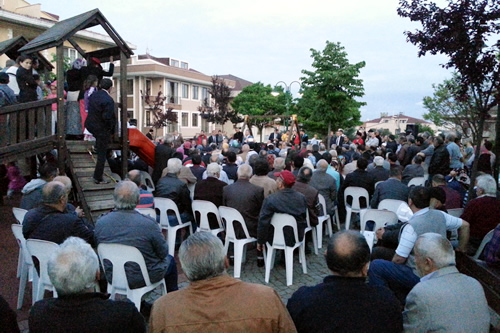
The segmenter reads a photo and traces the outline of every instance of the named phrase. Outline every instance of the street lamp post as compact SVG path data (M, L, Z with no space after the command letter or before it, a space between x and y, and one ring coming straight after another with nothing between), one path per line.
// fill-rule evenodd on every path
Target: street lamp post
M291 87L293 83L297 83L299 85L299 89L300 89L301 83L297 81L293 81L289 83L291 84L287 84L283 81L278 81L275 85L276 88L281 82L285 87L285 93L291 94ZM288 117L289 113L289 101L290 100L286 99L286 114ZM286 131L288 131L288 126L289 120L287 117L285 121ZM279 94L278 92L274 92L275 91L272 92L273 96L278 96Z

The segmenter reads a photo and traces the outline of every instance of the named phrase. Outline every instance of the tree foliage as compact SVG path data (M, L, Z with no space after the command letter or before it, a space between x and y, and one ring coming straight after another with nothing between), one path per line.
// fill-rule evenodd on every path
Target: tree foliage
M427 54L445 54L449 59L442 67L455 69L460 78L459 93L454 98L463 101L472 101L474 113L473 118L478 120L476 147L476 158L474 162L471 183L475 178L485 118L488 117L488 111L498 103L499 95L498 89L500 74L498 55L500 48L500 41L491 39L497 38L500 31L500 2L496 0L448 0L447 6L440 8L430 0L400 0L399 15L421 23L423 29L418 29L413 32L405 31L408 41L418 46L419 50L418 56L423 56Z
M197 109L201 112L201 116L209 122L220 124L225 124L228 120L235 124L244 121L235 111L230 108L231 94L231 88L225 83L224 79L217 76L212 76L212 86L209 90L211 97L211 103L209 103L207 97L203 102L202 106Z
M160 129L169 125L169 124L177 122L177 114L173 112L173 108L169 108L164 111L163 106L167 97L162 94L161 89L161 85L160 90L156 96L151 96L149 90L144 93L141 89L141 95L144 102L147 108L147 110L152 112L154 120L151 126L156 129Z
M235 97L231 104L232 108L240 115L259 116L285 114L286 108L286 97L281 94L274 96L271 94L273 90L270 85L264 85L261 81L244 88L239 95ZM266 118L259 117L261 118L250 118L250 124L257 127L262 135L263 127L268 127L272 126L273 117Z
M364 90L362 80L358 78L360 71L365 65L364 61L354 64L350 64L344 49L339 43L334 43L327 41L325 49L322 51L311 49L313 61L312 65L314 71L303 70L304 77L301 78L303 90L303 95L298 104L299 115L308 119L310 126L314 122L322 128L325 133L328 126L330 123L336 127L343 127L348 128L360 124L360 120L361 114L359 108L367 103L357 101L356 98L364 96Z

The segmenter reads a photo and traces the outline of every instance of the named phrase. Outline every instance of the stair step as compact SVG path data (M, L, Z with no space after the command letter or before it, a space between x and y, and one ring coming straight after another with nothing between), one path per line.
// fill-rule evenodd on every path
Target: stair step
M90 202L87 202L92 212L93 211L97 211L106 209L109 210L114 208L115 206L114 201L111 196L111 199L108 198L107 200L102 200Z
M114 197L113 196L113 190L103 190L99 191L90 191L84 192L85 198L88 204L92 202L105 200L109 200Z

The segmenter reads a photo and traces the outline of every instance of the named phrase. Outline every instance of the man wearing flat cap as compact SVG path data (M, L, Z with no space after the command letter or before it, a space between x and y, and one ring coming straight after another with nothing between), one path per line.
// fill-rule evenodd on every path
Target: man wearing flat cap
M271 219L275 213L282 213L291 215L296 218L299 240L303 239L304 234L304 230L307 226L306 217L307 201L304 195L292 189L295 182L295 177L290 171L286 170L275 174L278 191L265 198L260 212L257 236L257 249L262 251L263 245L267 242L272 243L273 237L273 229L271 225ZM290 228L285 228L285 241L288 246L292 246L295 242L293 232Z

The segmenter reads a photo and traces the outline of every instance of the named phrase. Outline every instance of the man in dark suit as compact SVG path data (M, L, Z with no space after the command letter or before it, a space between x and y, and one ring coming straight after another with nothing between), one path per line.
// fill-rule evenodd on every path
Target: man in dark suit
M330 238L325 256L327 265L332 274L326 277L323 282L315 286L308 286L299 288L288 301L287 308L299 332L401 332L403 327L402 315L398 301L387 288L367 285L366 280L370 258L370 250L364 237L358 231L342 231L335 234ZM366 312L370 312L371 316L366 316Z
M347 175L343 183L339 192L338 201L339 199L339 205L344 205L344 192L347 187L352 186L365 188L367 190L370 197L372 196L374 192L375 178L366 171L368 165L368 161L362 157L357 160L357 169ZM367 205L370 203L366 203Z
M387 180L377 185L375 189L374 194L371 200L370 205L373 209L377 209L378 205L381 201L385 199L389 199L400 200L406 202L408 201L409 188L401 182L402 177L401 168L390 168L390 178Z
M281 140L281 134L279 133L279 129L276 128L273 133L271 133L269 137L269 141L276 144L280 142Z
M100 85L100 90L92 94L89 99L88 115L84 125L96 139L95 148L97 152L97 161L93 177L95 184L108 183L110 182L107 180L103 180L103 175L106 158L106 154L111 135L114 131L116 121L114 101L110 95L111 89L113 85L111 79L102 79Z
M318 225L317 209L318 203L318 193L319 193L317 189L309 185L312 177L312 170L307 167L301 167L296 177L297 180L292 188L297 191L301 193L306 197L308 208L310 224L312 226Z
M210 144L215 143L217 146L222 140L219 141L219 138L222 139L217 133L215 129L214 131L213 129L212 134L208 139L208 145L212 145Z
M342 129L338 129L336 133L336 135L332 143L331 141L330 145L335 144L337 146L342 146L344 142L344 134Z
M164 139L163 144L158 144L155 148L155 164L152 175L152 179L155 185L156 185L158 181L161 177L163 171L167 166L168 161L172 156L175 151L172 148L174 140L174 136L170 134L167 134Z
M207 178L196 183L194 194L194 200L202 200L209 201L213 203L218 207L222 204L223 192L223 188L228 184L219 180L221 170L221 166L216 163L210 163L207 167Z

